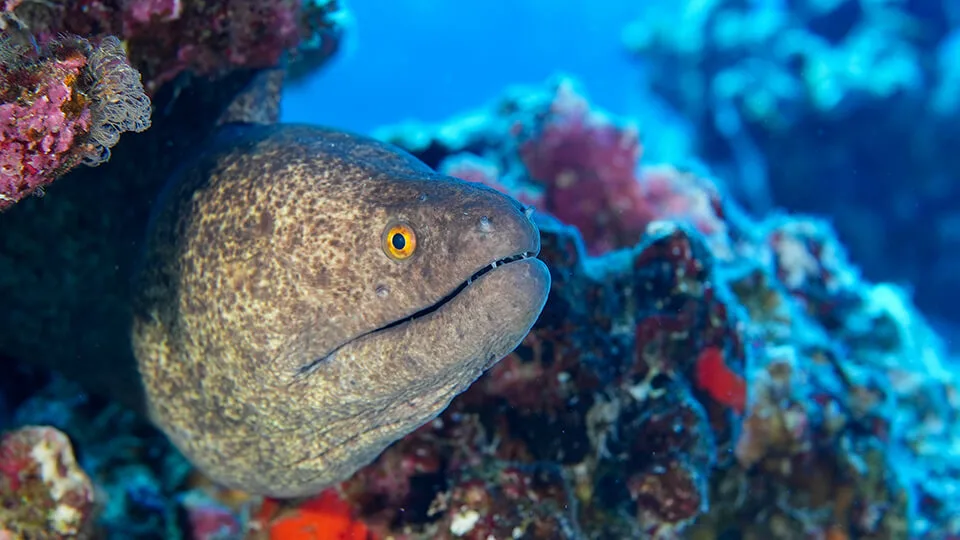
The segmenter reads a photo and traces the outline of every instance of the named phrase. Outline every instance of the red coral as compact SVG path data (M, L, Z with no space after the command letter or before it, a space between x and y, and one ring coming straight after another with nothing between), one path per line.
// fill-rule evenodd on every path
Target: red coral
M254 527L265 531L266 535L254 535L258 538L267 538L271 540L375 540L376 538L364 523L355 518L353 508L339 496L335 489L329 489L291 508L271 499L266 499L254 520Z
M735 410L738 414L742 414L745 408L746 398L746 383L742 376L730 369L725 362L723 352L716 347L707 347L700 354L696 362L695 370L696 376L696 384L710 394L713 398Z

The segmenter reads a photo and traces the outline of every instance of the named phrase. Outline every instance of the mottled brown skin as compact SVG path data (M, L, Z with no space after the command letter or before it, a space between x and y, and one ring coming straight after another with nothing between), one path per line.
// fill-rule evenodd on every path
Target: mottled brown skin
M481 269L498 260L526 252L534 256L539 250L539 233L518 202L491 189L439 175L406 153L375 140L313 127L284 125L245 127L186 168L159 201L137 287L132 338L152 418L195 465L224 485L275 497L305 497L347 477L372 460L391 443L435 417L480 375L519 344L543 309L551 281L544 263L531 257L502 265L480 277L429 314L383 329L440 302ZM414 226L418 244L413 256L401 262L390 258L382 247L384 230L399 219Z

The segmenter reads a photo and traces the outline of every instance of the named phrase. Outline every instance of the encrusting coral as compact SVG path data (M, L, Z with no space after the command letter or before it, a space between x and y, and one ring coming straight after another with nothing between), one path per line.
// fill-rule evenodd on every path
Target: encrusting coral
M192 2L139 0L131 2L111 0L83 0L64 2L17 0L0 3L0 30L4 31L0 54L0 212L32 193L43 194L43 187L81 163L95 165L109 159L109 152L124 131L142 131L150 127L150 98L166 83L186 85L184 75L218 78L240 69L276 68L285 54L290 53L290 67L301 71L321 66L339 47L342 29L335 0L259 2L213 1Z
M3 435L0 439L0 538L4 538L4 532L16 538L44 539L46 538L75 538L89 525L94 505L94 489L89 478L78 465L73 454L72 446L66 435L54 428L39 426L27 426Z
M106 37L95 46L80 37L63 38L47 43L38 51L17 43L9 36L0 46L0 210L8 208L26 196L36 192L81 163L94 166L107 160L121 133L127 131L143 131L150 126L151 104L144 92L139 75L128 63L121 43L114 37Z

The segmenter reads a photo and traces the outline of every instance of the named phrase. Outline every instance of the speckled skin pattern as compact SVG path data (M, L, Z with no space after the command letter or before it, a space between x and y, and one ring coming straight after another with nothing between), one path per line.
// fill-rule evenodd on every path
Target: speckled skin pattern
M375 140L314 127L282 125L235 127L168 186L155 211L136 290L132 342L146 391L150 416L195 465L223 485L274 497L305 497L346 478L373 459L391 443L437 416L457 394L519 344L542 311L551 282L546 265L532 257L498 266L452 296L473 274L495 261L540 248L539 232L517 201L488 188L439 175L403 151ZM383 231L399 221L411 225L418 236L414 256L397 262L383 250ZM385 328L443 301L435 311Z

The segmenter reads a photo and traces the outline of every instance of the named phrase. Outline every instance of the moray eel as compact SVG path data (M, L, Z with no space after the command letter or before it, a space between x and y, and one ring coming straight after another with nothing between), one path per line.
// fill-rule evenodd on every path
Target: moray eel
M131 342L145 389L149 416L192 463L221 485L278 498L309 496L344 479L376 458L387 446L437 416L463 390L520 343L542 311L550 286L550 273L538 258L540 233L522 204L490 188L441 175L398 148L354 134L301 125L235 126L177 174L156 203L135 288Z

